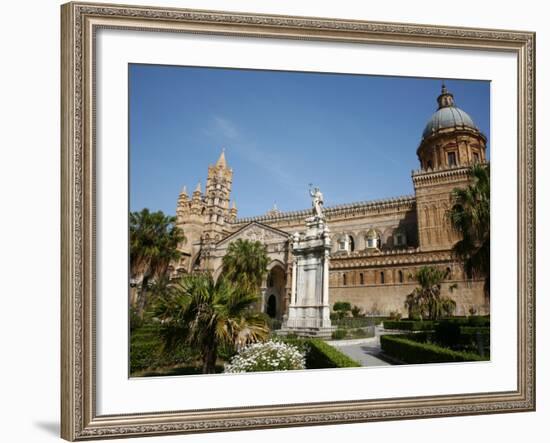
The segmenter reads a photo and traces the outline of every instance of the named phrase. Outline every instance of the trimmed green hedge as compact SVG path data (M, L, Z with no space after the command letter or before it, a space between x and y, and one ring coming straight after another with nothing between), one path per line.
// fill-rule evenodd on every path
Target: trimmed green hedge
M490 327L490 316L470 316L468 317L453 317L441 319L440 321L448 322L461 325L459 326L485 327Z
M453 362L482 361L487 360L474 353L460 352L428 343L421 343L411 339L406 335L381 335L380 340L382 350L389 356L406 363L434 363Z
M306 367L309 369L336 368L355 367L361 366L359 363L349 357L320 339L308 339L309 351L306 356Z
M385 329L409 331L420 331L435 330L438 324L455 325L459 327L470 327L475 328L490 327L490 318L487 316L471 316L469 317L454 317L441 319L436 321L430 320L401 320L397 321L387 320L382 323Z
M475 335L479 333L483 335L489 335L490 333L490 327L486 326L485 327L467 326L460 326L460 331L462 335Z
M434 322L429 320L419 321L410 320L390 321L389 320L383 322L384 329L396 330L415 331L420 331L433 330L435 326Z
M361 365L357 362L341 352L337 349L329 345L321 339L309 339L287 338L283 338L282 341L295 346L306 354L306 369L313 369L337 368L354 367L360 367Z
M348 318L336 319L332 321L333 326L336 326L340 328L360 328L364 327L373 326L375 323L373 319L366 317L346 317Z

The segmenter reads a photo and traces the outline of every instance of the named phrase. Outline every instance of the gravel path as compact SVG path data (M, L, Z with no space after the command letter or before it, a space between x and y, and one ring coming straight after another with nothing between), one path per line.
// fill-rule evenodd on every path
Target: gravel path
M377 326L375 329L375 337L351 340L332 340L327 343L335 347L348 356L358 362L363 366L383 366L392 365L386 357L381 353L379 336L382 329ZM385 330L384 333L388 333Z

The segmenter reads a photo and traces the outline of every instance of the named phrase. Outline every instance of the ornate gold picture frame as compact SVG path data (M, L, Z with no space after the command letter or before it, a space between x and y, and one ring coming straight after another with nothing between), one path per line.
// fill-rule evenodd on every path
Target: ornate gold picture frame
M61 436L70 441L104 438L268 428L511 412L531 411L535 410L535 34L530 32L355 21L351 20L261 15L255 14L84 3L74 2L61 7L62 143L62 295ZM517 159L518 206L517 221L517 390L392 398L300 403L243 407L209 408L177 411L171 410L137 414L130 410L116 415L97 415L96 358L96 250L101 247L96 236L96 186L100 177L96 168L96 33L100 28L123 31L181 33L222 36L382 45L440 49L465 49L511 53L517 57Z

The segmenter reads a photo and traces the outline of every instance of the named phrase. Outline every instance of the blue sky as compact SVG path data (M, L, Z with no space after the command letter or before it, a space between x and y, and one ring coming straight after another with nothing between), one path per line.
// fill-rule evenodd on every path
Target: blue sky
M229 166L233 168L233 195L241 217L264 214L276 203L281 211L309 208L308 183L321 187L327 205L413 194L411 170L418 167L416 152L424 126L437 107L436 100L441 88L441 79L437 79L204 68L131 64L129 68L130 156L130 210L135 211L145 207L174 215L178 195L184 184L192 192L200 180L204 191L208 164L214 164L224 147ZM490 82L446 79L445 83L455 97L455 104L467 112L485 135L489 136L490 116Z

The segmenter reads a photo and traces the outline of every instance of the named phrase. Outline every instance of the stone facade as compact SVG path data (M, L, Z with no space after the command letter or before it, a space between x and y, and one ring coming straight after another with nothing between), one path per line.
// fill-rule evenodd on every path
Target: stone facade
M330 229L330 267L329 272L330 302L347 301L371 314L389 314L392 310L405 313L404 300L417 284L410 276L422 266L434 266L448 271L448 281L444 285L444 290L454 284L458 286L450 295L457 303L457 315L466 314L472 307L479 313L488 313L489 307L483 292L483 281L467 279L461 264L452 258L451 249L458 237L451 227L446 214L452 204L452 189L468 185L470 180L469 169L472 164L486 161L486 138L475 126L468 114L455 106L453 95L443 86L438 102L438 109L427 124L417 151L420 168L412 173L415 195L374 201L350 203L324 208L324 217ZM262 291L261 309L280 320L287 317L291 300L293 274L292 235L304 230L304 220L312 215L312 210L282 212L275 208L260 216L238 219L236 204L229 205L233 173L223 151L216 164L209 166L205 192L198 186L190 197L183 188L177 203L177 224L184 230L187 240L181 247L182 259L172 267L174 275L200 270L210 270L216 278L222 272L222 259L230 242L239 238L262 241L267 246L270 262Z

